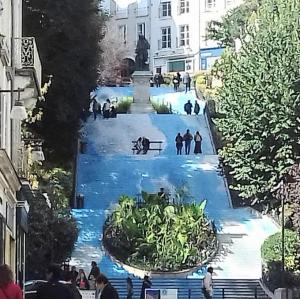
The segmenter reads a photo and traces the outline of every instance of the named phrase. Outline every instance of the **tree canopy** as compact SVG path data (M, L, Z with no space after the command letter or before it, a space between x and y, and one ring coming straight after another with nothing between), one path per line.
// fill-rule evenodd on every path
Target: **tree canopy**
M93 0L66 0L62 1L40 0L24 0L23 6L24 36L35 36L42 64L44 81L47 81L47 75L53 75L52 84L45 97L45 101L39 103L36 110L41 107L43 111L42 120L32 125L32 129L45 140L44 146L47 156L47 160L59 162L70 160L74 154L79 118L83 108L89 106L89 92L96 84L98 76L99 59L100 55L99 42L101 38L102 17L99 8L99 1Z
M224 81L217 95L220 115L216 122L225 142L225 147L220 151L225 163L230 167L233 180L231 188L238 190L244 199L250 199L254 202L266 200L285 172L299 158L300 116L300 94L296 92L294 83L300 74L300 62L299 58L300 48L300 21L298 13L300 9L300 2L296 0L265 0L260 4L256 14L255 22L250 23L247 28L247 38L242 39L242 49L237 53L228 48L220 61L216 65L213 73Z

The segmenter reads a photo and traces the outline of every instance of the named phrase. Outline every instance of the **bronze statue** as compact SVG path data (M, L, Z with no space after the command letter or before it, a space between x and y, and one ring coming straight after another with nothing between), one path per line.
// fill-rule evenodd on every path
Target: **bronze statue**
M136 55L135 60L135 70L140 71L145 71L149 70L149 64L145 64L148 59L148 50L150 49L150 45L146 38L142 35L139 35L139 39L137 43L137 46L135 51Z

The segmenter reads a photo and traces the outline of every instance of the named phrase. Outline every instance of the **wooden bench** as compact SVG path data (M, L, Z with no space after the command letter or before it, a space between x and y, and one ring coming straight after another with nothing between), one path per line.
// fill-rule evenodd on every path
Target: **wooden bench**
M162 145L163 141L150 141L149 147L148 151L159 151L159 155L162 149ZM137 150L135 146L137 143L137 141L132 141L133 147L132 149L133 153L134 155L136 150ZM157 145L157 147L153 147L150 145Z

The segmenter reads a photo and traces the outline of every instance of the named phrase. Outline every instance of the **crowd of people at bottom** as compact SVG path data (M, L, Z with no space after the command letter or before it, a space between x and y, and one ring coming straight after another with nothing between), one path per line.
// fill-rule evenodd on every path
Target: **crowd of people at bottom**
M185 146L185 154L189 156L190 152L192 140L194 140L195 145L194 146L194 154L201 154L202 152L202 137L199 132L199 131L196 132L194 136L191 134L189 129L187 129L186 133L182 136L179 132L177 135L175 139L177 154L178 155L182 155L182 153L183 143Z
M47 282L40 284L37 290L36 297L38 299L82 299L82 296L79 290L85 290L92 289L86 277L83 269L80 269L78 273L73 265L70 271L64 273L64 278L62 275L62 269L57 265L51 265L47 267L46 276ZM110 283L108 279L100 270L95 262L92 262L92 268L89 277L94 283L92 288L95 290L95 299L119 299L119 294L115 287ZM23 293L19 285L13 282L13 273L9 266L4 264L5 265L0 265L0 299L23 299ZM213 287L212 280L213 268L209 267L203 281L203 286L202 291L206 299L212 299L213 293ZM149 276L145 275L142 284L140 296L140 299L145 299L145 290L152 288L152 283ZM127 283L127 299L132 299L134 294L133 289L133 284L132 280L129 276L126 281ZM63 282L61 280L63 278Z

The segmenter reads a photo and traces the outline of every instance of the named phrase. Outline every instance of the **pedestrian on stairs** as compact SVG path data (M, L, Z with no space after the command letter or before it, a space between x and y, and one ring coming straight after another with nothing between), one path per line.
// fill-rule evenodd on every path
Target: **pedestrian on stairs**
M152 281L151 283L150 278L148 275L145 275L143 280L141 292L140 299L144 299L146 298L145 294L145 290L148 289L150 289L152 285Z
M213 283L212 279L213 269L212 267L208 267L207 272L203 280L203 287L202 289L205 299L212 299L213 293Z

